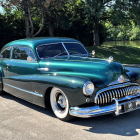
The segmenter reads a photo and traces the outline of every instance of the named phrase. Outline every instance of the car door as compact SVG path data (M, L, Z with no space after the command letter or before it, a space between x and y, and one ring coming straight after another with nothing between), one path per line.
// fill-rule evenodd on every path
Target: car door
M15 94L13 95L18 96L27 100L32 101L33 99L32 93L33 95L32 88L32 82L31 80L33 75L36 74L37 70L37 69L39 66L39 65L35 56L32 50L32 49L27 46L13 46L12 49L12 55L10 60L9 63L7 70L7 80L6 82L8 86L11 86L14 91L10 94ZM29 55L31 59L32 57L32 61L28 61L27 58L29 58Z

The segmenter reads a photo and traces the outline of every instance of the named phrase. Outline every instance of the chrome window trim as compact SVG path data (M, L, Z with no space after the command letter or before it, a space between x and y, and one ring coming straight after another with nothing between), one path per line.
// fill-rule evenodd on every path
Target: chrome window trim
M69 57L70 55L63 42L62 43L62 44L66 51L68 55Z
M136 85L139 86L139 84L130 82L126 82L128 83L125 83L117 85L110 86L102 89L97 92L95 97L95 101L96 101L99 94L105 91L118 88L124 87L132 85Z
M13 86L6 83L3 83L3 84L11 87L19 90L22 91L35 95L41 97L43 97L43 95L30 91L26 90Z
M84 45L78 42L56 42L54 43L50 43L38 45L36 48L36 53L39 59L42 60L39 56L37 50L37 48L41 46L53 44L57 44L61 43L64 48L66 51L68 55L69 58L70 55L64 44L65 43L72 43L79 44L84 48L87 53L88 54L83 54L88 56L89 53L88 52L84 46ZM53 58L55 57L50 57L48 58L44 58L47 59Z
M32 49L30 47L29 50L29 55L30 57L30 52L32 52L34 56L35 60L34 58L34 61L37 61L37 59ZM33 61L33 60L32 59L32 61Z
M10 61L16 62L20 62L33 63L39 63L36 61L31 60L33 61L31 61L18 59L10 59Z
M18 44L20 45L15 44L17 45L12 45L11 48L11 55L10 60L15 61L13 60L17 61L24 62L22 61L32 63L37 63L37 59L35 53L34 52L29 46L25 45L22 45ZM19 47L20 48L21 47L30 49L29 50L29 54L31 50L34 55L35 59L35 60L30 62L26 60L18 59L14 59L12 58L13 54L13 48L15 47Z

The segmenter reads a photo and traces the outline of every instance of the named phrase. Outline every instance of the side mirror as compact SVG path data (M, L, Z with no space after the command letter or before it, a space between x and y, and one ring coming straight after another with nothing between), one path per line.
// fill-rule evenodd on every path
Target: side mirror
M92 55L95 55L95 50L92 50Z
M28 60L29 62L33 60L34 59L30 56L28 56L27 58L27 62Z

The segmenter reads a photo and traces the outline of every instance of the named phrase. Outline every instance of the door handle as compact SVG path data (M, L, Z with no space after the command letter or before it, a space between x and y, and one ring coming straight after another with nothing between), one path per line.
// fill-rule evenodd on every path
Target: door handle
M11 65L9 64L7 64L7 68L11 68Z

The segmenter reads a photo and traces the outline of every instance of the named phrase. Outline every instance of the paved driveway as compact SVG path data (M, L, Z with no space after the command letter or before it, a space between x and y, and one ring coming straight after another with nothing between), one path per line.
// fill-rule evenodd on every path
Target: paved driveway
M0 96L0 140L24 140L28 139L29 140L33 139L42 140L40 139L49 140L104 140L120 140L124 139L131 140L140 140L140 110L121 115L117 117L110 115L86 119L77 118L70 122L63 122L57 119L52 112L50 108L46 109L44 109L8 94L7 94Z

